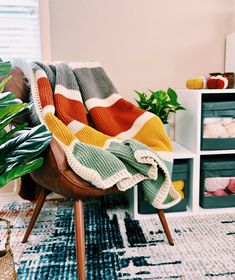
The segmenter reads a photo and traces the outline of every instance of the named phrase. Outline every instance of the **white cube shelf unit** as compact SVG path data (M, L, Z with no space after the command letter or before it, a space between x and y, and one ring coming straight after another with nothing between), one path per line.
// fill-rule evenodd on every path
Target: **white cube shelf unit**
M192 186L193 190L192 194L192 198L194 207L192 212L196 214L205 213L228 212L235 212L235 194L234 197L234 207L224 208L219 208L207 209L199 207L200 187L200 164L202 157L216 155L223 155L226 159L226 155L235 155L235 149L221 150L217 149L211 150L201 150L202 132L202 105L204 101L231 101L235 101L235 89L213 90L204 89L202 90L196 90L182 89L177 91L179 98L179 102L182 103L186 110L177 112L176 116L175 125L175 141L181 145L192 151L195 155L195 167L192 171L196 173L193 175Z
M173 142L174 152L174 158L175 160L180 159L184 159L189 160L189 165L190 175L188 187L189 187L188 192L188 196L187 211L181 212L177 212L167 213L167 215L184 215L192 213L197 211L199 203L199 197L197 193L193 187L194 176L199 176L199 174L197 174L198 170L198 164L196 163L197 159L196 154L195 154L181 145L175 142ZM136 186L132 188L126 192L129 203L129 209L134 219L140 220L141 219L146 219L155 218L157 214L140 214L138 210L138 187ZM195 199L195 197L198 197L198 199Z
M235 155L235 149L227 150L201 150L201 133L202 129L201 125L202 113L202 102L206 96L210 98L214 96L226 101L227 98L235 100L235 89L215 90L209 90L205 89L201 90L194 90L182 89L177 91L179 101L187 110L177 112L175 122L175 142L173 142L174 148L174 159L188 159L190 163L190 180L188 192L188 198L187 211L179 212L165 213L168 216L191 215L230 212L235 212L235 194L234 197L234 207L206 209L202 208L199 203L200 197L200 164L202 156L217 155ZM127 192L128 197L130 204L130 211L132 214L134 219L144 219L155 218L157 214L140 214L138 211L138 191L137 186Z

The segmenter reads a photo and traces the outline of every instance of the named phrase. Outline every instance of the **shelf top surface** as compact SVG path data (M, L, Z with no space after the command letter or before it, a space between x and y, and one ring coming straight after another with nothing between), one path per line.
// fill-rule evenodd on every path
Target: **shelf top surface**
M195 90L184 88L180 89L178 89L175 91L180 92L185 92L199 94L212 94L219 93L217 94L230 93L234 93L235 95L235 88L227 89L207 89Z
M173 142L174 154L174 158L177 159L192 158L196 155L194 153L183 146L179 144L178 143L173 141L172 144Z
M224 154L235 154L235 149L231 150L204 150L200 151L200 154L203 155L209 155Z

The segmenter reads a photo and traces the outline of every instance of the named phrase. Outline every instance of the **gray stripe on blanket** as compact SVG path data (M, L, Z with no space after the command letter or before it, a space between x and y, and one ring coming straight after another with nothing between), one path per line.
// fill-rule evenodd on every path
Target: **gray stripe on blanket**
M117 91L113 84L101 66L96 68L84 68L74 69L74 72L76 76L77 80L78 83L81 90L84 101L86 101L90 99L91 98L99 98L103 99L108 97L114 93L117 93Z

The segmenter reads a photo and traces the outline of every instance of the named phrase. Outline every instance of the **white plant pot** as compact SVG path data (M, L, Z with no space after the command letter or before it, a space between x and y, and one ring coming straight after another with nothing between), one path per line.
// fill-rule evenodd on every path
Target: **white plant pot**
M164 127L166 131L168 136L170 137L170 125L171 124L168 123L164 124Z

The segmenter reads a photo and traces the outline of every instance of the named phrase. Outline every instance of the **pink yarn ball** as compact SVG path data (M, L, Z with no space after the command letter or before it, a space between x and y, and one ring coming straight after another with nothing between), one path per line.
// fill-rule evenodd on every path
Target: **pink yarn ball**
M205 181L205 190L209 192L214 192L221 189L225 189L228 186L229 182L229 178L217 177L213 177L215 178L206 178Z
M234 194L235 194L235 179L231 179L230 178L229 183L226 189L230 192Z
M204 192L205 197L214 196L213 193L214 192Z
M215 196L227 196L228 194L222 189L219 190L213 192L214 197Z

